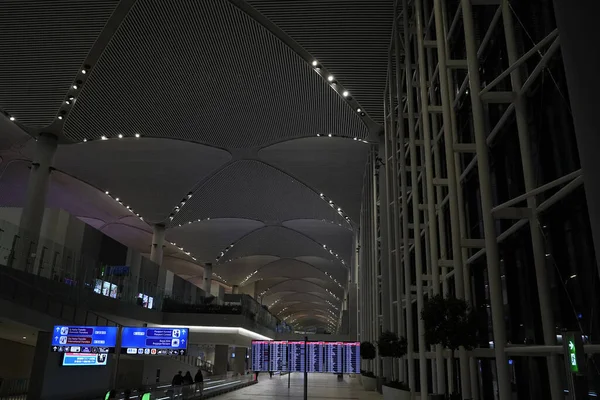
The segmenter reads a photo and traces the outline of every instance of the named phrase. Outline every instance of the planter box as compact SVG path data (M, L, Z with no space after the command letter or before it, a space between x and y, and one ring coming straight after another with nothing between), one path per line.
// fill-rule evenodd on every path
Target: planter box
M362 382L363 388L367 391L375 391L377 387L377 380L378 379L369 377L363 376L362 377Z
M411 396L410 391L406 391L398 389L395 389L384 385L383 388L383 396L384 400L411 400Z

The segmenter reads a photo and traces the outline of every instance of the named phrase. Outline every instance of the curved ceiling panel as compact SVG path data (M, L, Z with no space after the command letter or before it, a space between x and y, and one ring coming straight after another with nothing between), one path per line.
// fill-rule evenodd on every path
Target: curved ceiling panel
M63 100L91 47L96 40L119 1L115 0L55 0L51 1L41 0L26 1L18 0L1 0L0 5L0 53L2 57L0 64L0 108L15 116L19 122L32 127L43 127L52 123Z
M359 116L346 102L307 62L254 19L226 0L165 2L160 0L138 0L127 15L95 66L65 123L65 136L78 141L102 136L133 135L136 131L145 136L168 137L200 142L226 148L256 147L286 139L332 133L336 135L366 138L369 132Z
M327 250L322 248L319 244L295 231L283 227L269 226L251 233L236 243L234 247L227 251L221 260L226 261L253 255L271 255L283 258L292 258L296 257L317 254L327 259L336 260Z
M292 219L305 218L333 220L337 223L347 223L333 209L314 192L288 175L259 161L245 160L233 163L217 173L195 192L193 196L177 214L173 221L173 225L184 224L198 219L215 218L236 218L253 219L268 222L278 222Z
M245 0L253 7L278 26L305 49L309 52L343 84L359 102L364 109L376 122L383 123L383 114L382 99L385 87L390 33L392 29L394 10L394 2L389 0L314 0L292 1L268 0Z
M291 220L283 223L284 226L302 233L312 238L319 243L327 245L327 248L332 250L340 255L347 265L350 265L353 251L353 232L343 227L326 222L313 220Z
M327 275L326 272L311 264L307 263L291 258L282 258L262 266L257 269L257 273L248 281L251 282L258 279L266 279L270 277L276 277L280 276L301 278L306 277L312 277L320 279L324 281L331 280Z
M54 171L51 176L46 203L46 207L63 209L75 216L80 217L92 218L107 222L131 215L131 212L121 205L91 186L79 180L58 171ZM13 160L0 164L0 206L11 207L22 207L25 202L29 173L30 161Z
M252 220L236 219L216 219L206 220L168 229L166 235L166 239L170 242L175 242L179 246L190 252L201 262L214 262L219 255L225 248L245 235L264 226L262 222Z
M296 292L307 293L317 293L321 294L324 300L328 300L335 304L340 299L337 299L327 292L326 287L301 279L286 279L286 280L271 284L267 282L261 282L256 286L260 292L267 290L266 294L264 296L265 299L275 297L280 293Z
M189 260L181 258L179 253L174 255L164 256L162 265L169 270L185 279L190 280L190 281L194 278L199 278L201 283L202 282L204 271L203 267Z
M0 152L8 150L24 144L27 141L33 138L21 130L17 125L12 122L6 117L0 113Z
M173 140L150 138L124 138L120 140L101 141L59 146L55 158L54 167L105 191L109 191L113 198L118 198L125 204L130 206L146 220L153 222L160 222L167 219L173 208L179 204L195 186L200 181L231 159L229 152L202 145ZM25 154L33 156L35 142L31 142Z
M223 277L225 279L233 283L237 283L243 285L241 282L254 271L262 266L278 260L278 257L274 256L258 255L260 256L252 256L240 258L229 262L213 266L213 270Z
M370 146L359 141L351 140L343 138L313 137L284 142L263 149L258 153L261 159L287 172L301 180L332 201L355 221L359 221L363 179Z
M147 251L151 248L152 242L152 232L149 226L139 226L142 222L136 217L127 217L114 222L102 225L97 228L107 235L125 245L143 252Z

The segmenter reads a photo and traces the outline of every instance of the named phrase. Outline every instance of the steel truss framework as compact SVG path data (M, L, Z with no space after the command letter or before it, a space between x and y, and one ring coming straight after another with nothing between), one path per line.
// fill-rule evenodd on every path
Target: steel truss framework
M495 379L500 400L511 399L508 356L535 354L546 356L551 398L555 400L564 399L563 380L546 268L545 253L538 216L582 184L581 169L546 184L536 181L533 173L526 105L527 97L547 63L560 47L557 29L526 52L518 52L513 11L508 0L488 1L460 0L454 9L445 0L396 0L394 30L392 35L385 99L385 131L378 148L373 148L366 174L360 223L360 340L376 341L382 330L392 330L407 338L409 345L407 356L393 365L379 360L364 366L377 374L406 381L414 392L446 393L460 390L464 399L480 399L478 358L491 357L495 358ZM429 348L425 343L423 323L419 316L426 296L434 294L453 295L472 303L473 295L471 268L484 255L486 262L494 349L459 350L457 364L451 354L440 347ZM507 346L503 292L498 244L527 225L530 234L543 332L544 345L518 348ZM525 193L502 204L494 204L488 153L501 129L514 117L516 123ZM480 77L479 57L489 44L493 31L503 30L509 66L495 79L483 86ZM479 201L483 230L481 237L470 237L468 215L463 186L466 176L476 176L479 183ZM495 12L485 36L476 41L473 13L478 6ZM505 111L495 125L488 126L487 104L506 104ZM457 111L469 107L470 122L466 128L458 128ZM512 227L502 232L497 230L499 220L512 220ZM459 365L460 388L453 387L454 365ZM558 191L538 204L538 195L560 187ZM524 64L535 59L538 63L524 75ZM432 387L428 387L428 374L432 376ZM586 352L595 351L588 345Z

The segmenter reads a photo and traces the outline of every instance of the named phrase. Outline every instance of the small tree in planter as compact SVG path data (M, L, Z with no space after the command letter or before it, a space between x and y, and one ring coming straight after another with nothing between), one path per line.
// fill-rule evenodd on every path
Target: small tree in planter
M366 360L373 360L376 356L376 350L374 345L371 342L365 341L360 344L360 353L361 359ZM376 379L375 375L371 372L367 371L361 371L361 381L365 390L372 391L376 389Z
M421 314L421 318L424 322L425 328L425 336L426 342L430 345L440 344L444 347L449 348L452 352L452 359L454 359L454 352L461 346L468 350L474 348L477 344L477 322L474 314L466 301L462 299L458 299L453 297L445 298L440 295L436 295L428 299L425 303ZM450 398L456 398L454 393Z
M407 354L407 342L404 337L400 337L395 333L388 331L381 334L377 344L380 356L383 357L400 358ZM389 377L386 376L386 381L383 386L383 391L384 399L406 399L410 400L410 390L407 385L400 381L388 380Z

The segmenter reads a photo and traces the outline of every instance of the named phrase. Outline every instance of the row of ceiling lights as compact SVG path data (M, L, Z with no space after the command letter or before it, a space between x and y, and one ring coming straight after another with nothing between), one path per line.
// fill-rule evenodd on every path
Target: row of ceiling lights
M140 214L135 212L130 206L123 203L119 197L114 196L109 192L111 191L105 191L104 193L112 199L118 203L123 206L129 211L140 219L140 220L145 222L143 218ZM190 257L193 261L197 261L197 258L190 253L192 252L186 251L183 247L177 246L178 245L174 242L170 242L170 244L178 248L181 252ZM214 274L212 274L218 277L219 279L225 283L227 283L227 281L219 276Z
M334 76L330 74L326 77L328 82L334 90L342 95L348 101L352 100L352 98L349 91L342 88L338 83ZM317 60L313 60L311 64L314 69L319 75L323 76L322 71L321 65ZM359 115L364 117L367 114L360 108L356 108L356 111Z
M345 219L348 224L350 224L350 217L343 212L342 208L336 205L331 198L327 197L325 194L321 193L319 195L322 200L326 201L329 205L331 207L335 210L336 210L339 215Z
M316 134L317 137L326 137L333 138L331 137L347 138L346 136L336 135L330 133L328 134ZM368 141L363 139L359 139L358 137L354 137L353 140L355 141L359 141L359 142L368 144L369 143Z
M186 197L181 200L179 204L175 206L169 215L169 220L172 221L177 213L179 212L190 198L192 198L193 194L192 192L189 192Z
M257 270L255 270L243 279L240 283L240 285L243 285L250 279L259 271ZM221 254L223 254L222 252Z
M343 285L338 282L332 275L325 271L326 272L324 272L326 276L327 276L337 284L340 288L344 289Z

